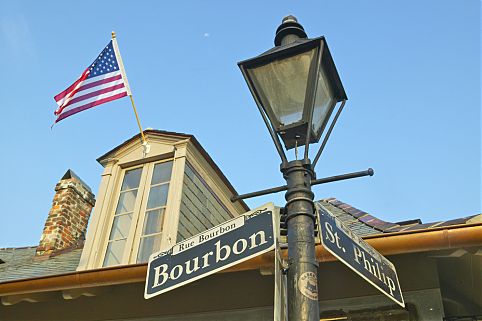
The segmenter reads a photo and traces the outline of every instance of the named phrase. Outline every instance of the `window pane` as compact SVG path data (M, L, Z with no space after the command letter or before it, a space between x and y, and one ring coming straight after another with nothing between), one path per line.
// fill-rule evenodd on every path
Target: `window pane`
M136 169L127 171L124 177L124 178L121 190L124 191L124 190L137 188L139 185L141 175L142 171L142 168L138 168Z
M112 229L110 235L109 240L114 240L118 239L127 238L132 218L132 214L122 214L124 215L116 216L114 219Z
M147 262L149 258L150 255L154 252L159 250L160 248L161 235L159 234L142 238L141 241L137 258L137 263Z
M312 122L313 130L317 136L325 123L326 123L328 114L334 106L336 101L333 97L333 94L329 86L328 81L323 68L319 71L318 79L318 83L316 91L316 96L314 108Z
M122 261L122 256L126 241L124 238L123 240L119 240L115 241L109 243L104 260L103 266L108 266L120 264Z
M121 192L118 203L117 208L115 213L118 214L122 213L131 212L133 211L137 194L137 189L135 190L128 191L124 192Z
M157 209L159 210L154 210L146 212L146 216L144 221L143 234L144 235L153 234L161 231L162 220L163 218L164 213L165 209Z
M151 183L151 185L154 185L163 182L167 182L169 181L171 177L172 167L172 161L161 163L155 165L154 171Z
M303 115L304 105L310 67L313 61L314 55L316 48L312 50L283 59L279 59L264 65L254 68L248 70L249 75L257 84L257 88L260 92L263 106L270 106L278 121L283 125L289 125L301 120Z
M157 186L151 187L148 200L147 209L150 209L166 205L169 186L169 184L165 184Z

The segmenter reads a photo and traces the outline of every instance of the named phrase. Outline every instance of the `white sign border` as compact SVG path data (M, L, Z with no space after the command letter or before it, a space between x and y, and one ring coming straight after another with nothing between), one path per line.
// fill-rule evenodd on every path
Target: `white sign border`
M192 278L160 291L152 294L147 294L148 284L148 278L152 259L162 253L166 253L172 250L178 243L174 245L167 251L162 251L154 253L150 256L148 266L146 277L144 295L144 299L149 299L153 297L170 291L187 284L216 273L219 271L224 270L228 268L250 259L270 251L274 250L276 245L276 239L275 218L275 214L276 208L273 203L268 203L251 211L240 215L230 220L217 225L210 229L201 233L195 235L188 239L193 238L208 231L216 228L220 225L224 225L228 222L233 221L237 219L242 216L245 216L245 223L246 221L246 216L252 215L252 214L260 210L260 214L271 211L273 232L273 245L268 248L244 258L237 261L233 262ZM184 242L189 239L181 241Z
M386 296L404 308L405 308L405 302L403 296L403 294L395 267L391 261L390 261L377 251L361 238L357 236L357 237L364 242L363 246L369 246L371 250L375 252L382 257L392 265L395 272L396 279L400 290L401 296L402 301L400 302L390 295L383 289L381 288L366 277L360 272L349 264L343 259L339 256L327 246L325 244L323 240L324 239L322 233L321 222L318 222L318 225L320 236L321 241L324 248L353 271L360 276ZM332 217L336 220L335 221L350 231L350 229L344 225L341 221L333 215L321 204L317 203L316 205L320 207Z

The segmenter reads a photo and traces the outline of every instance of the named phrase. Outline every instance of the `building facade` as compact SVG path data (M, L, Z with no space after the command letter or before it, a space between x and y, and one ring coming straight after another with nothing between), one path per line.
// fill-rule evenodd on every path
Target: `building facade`
M153 130L146 130L145 134L152 149L146 154L137 135L100 157L98 161L104 167L97 195L70 169L55 187L55 195L38 246L0 249L0 320L277 320L282 320L280 300L275 291L278 287L274 252L265 253L215 274L148 300L143 295L149 254L170 248L176 243L249 211L245 203L229 201L236 191L193 135ZM329 254L321 245L317 245L320 320L482 320L482 218L481 214L445 222L423 223L419 220L392 223L384 221L331 197L318 201L395 265L406 304L405 308L399 307ZM281 244L280 257L287 258L286 248Z

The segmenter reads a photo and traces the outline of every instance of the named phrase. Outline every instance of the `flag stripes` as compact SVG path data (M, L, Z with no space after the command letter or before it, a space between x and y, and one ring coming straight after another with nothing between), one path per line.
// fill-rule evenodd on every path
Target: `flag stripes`
M99 99L81 106L66 111L59 116L56 121L57 122L70 116L77 113L82 111L96 106L111 101L127 96L127 92L126 91L122 92L122 93L109 96L109 97Z
M57 109L54 113L57 117L55 123L74 114L110 101L124 97L128 95L127 84L125 77L120 70L117 57L111 40L94 62L90 65L74 83L65 90L58 94L54 98L58 105Z

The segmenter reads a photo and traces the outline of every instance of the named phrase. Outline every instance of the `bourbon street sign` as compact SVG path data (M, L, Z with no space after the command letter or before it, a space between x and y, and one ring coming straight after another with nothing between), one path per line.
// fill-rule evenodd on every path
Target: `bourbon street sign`
M317 207L321 240L324 247L327 250L351 269L391 299L403 307L405 306L396 271L394 265L388 260L362 239L356 235L337 218L322 206L318 202Z
M148 299L222 270L258 255L273 250L275 245L273 217L275 209L273 204L268 204L255 210L232 219L183 241L175 245L167 251L152 254L149 260L144 297Z

